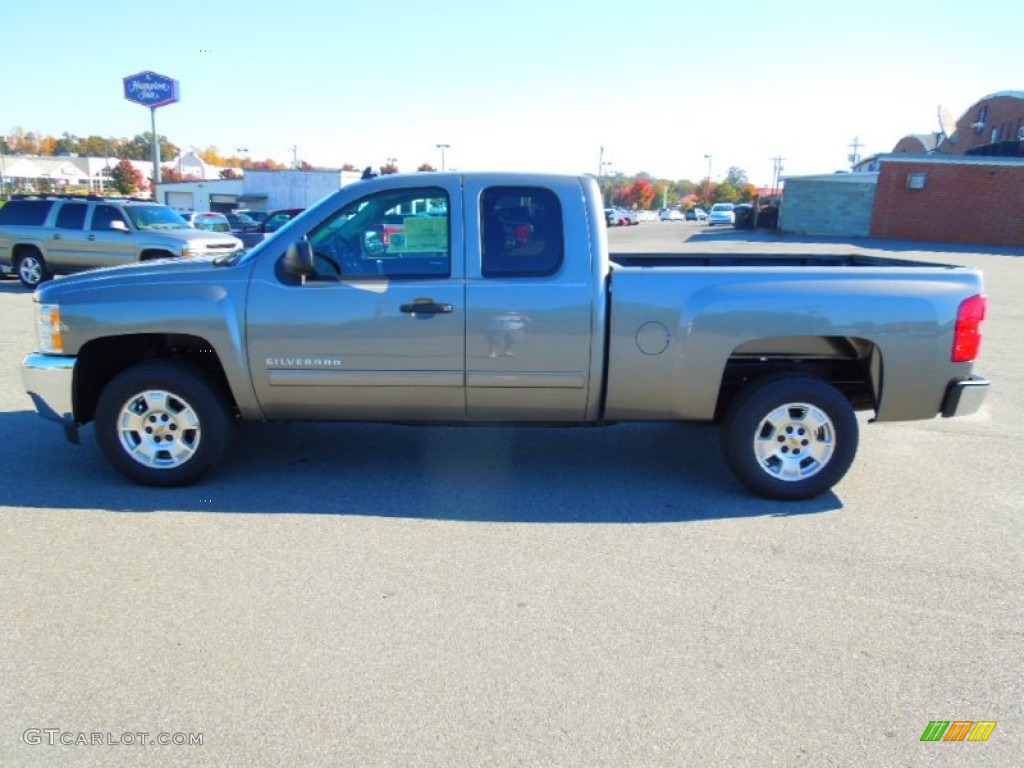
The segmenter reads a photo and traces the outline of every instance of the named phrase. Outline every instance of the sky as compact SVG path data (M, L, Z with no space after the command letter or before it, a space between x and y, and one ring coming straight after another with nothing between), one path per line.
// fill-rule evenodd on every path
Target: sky
M460 0L323 0L178 2L53 0L5 5L0 81L0 131L129 137L150 131L149 109L123 99L122 78L148 69L180 81L180 102L157 109L157 131L183 149L216 146L225 157L246 148L251 159L300 160L324 167L383 165L392 157L403 172L427 162L440 168L443 143L446 169L637 174L679 180L722 179L730 166L741 168L755 185L770 185L776 156L787 176L845 170L855 137L862 155L889 151L905 134L937 131L940 105L958 117L985 95L1024 88L1024 47L1020 43L1024 4L1010 0L862 0L854 4L812 0L733 0L727 3L522 0L512 3Z

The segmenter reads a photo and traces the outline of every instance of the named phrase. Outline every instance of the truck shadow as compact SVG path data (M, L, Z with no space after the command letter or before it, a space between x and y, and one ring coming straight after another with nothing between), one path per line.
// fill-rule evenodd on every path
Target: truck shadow
M722 460L717 428L708 425L674 424L625 424L602 428L423 427L368 424L279 423L239 425L230 455L204 483L189 488L155 489L131 485L109 467L97 448L91 426L82 430L82 447L69 444L57 428L27 411L0 414L0 430L9 437L0 454L9 471L0 493L3 506L136 512L177 511L221 513L349 515L484 522L560 523L659 523L773 515L798 515L842 509L842 504L833 492L806 502L774 502L751 496L734 479Z

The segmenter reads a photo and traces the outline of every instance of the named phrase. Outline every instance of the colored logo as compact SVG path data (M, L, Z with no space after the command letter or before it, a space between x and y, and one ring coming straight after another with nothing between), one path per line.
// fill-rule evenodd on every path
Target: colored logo
M179 100L179 88L177 80L149 71L144 71L123 79L124 89L124 97L128 100L144 106L155 108L174 103Z
M997 721L930 721L920 740L933 742L938 741L987 741L997 725Z

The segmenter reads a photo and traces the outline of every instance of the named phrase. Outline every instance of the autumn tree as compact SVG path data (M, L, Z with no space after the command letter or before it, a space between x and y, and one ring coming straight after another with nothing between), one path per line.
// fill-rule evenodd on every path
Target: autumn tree
M222 169L219 173L219 178L227 180L234 180L243 178L242 174L233 168L229 167Z
M220 155L218 148L214 146L208 146L207 148L197 153L204 162L209 165L219 167L226 165L224 157Z
M142 173L135 168L128 159L122 159L111 171L111 179L115 189L119 194L126 195L130 195L136 192L141 187L143 180Z
M399 168L392 162L390 162L385 165L380 167L379 170L380 175L387 175L399 173Z
M161 166L161 179L162 183L175 183L183 181L184 178L180 171L176 168L171 166Z
M417 172L435 172L437 169L428 162L424 162L417 168Z

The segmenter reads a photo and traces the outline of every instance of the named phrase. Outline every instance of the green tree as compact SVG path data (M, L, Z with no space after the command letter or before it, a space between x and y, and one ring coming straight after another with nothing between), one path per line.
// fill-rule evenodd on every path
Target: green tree
M111 171L111 179L115 189L119 194L126 195L134 194L141 187L143 180L142 173L135 168L127 159L122 159Z
M715 202L737 202L740 197L739 191L728 179L719 184L715 189L715 194L714 198Z
M152 141L150 133L136 135L130 142L124 143L118 155L131 159L148 161L152 159ZM161 160L177 157L180 151L178 147L170 142L166 137L162 135L158 137Z
M728 169L726 176L725 182L729 183L734 189L739 190L749 183L746 172L738 167L733 166Z

